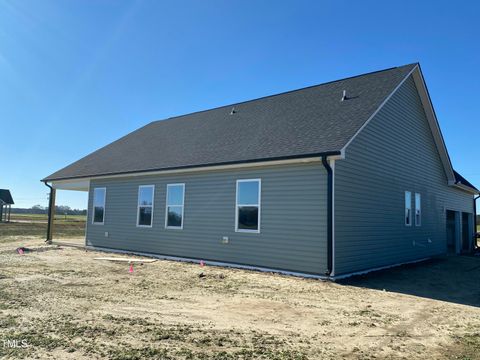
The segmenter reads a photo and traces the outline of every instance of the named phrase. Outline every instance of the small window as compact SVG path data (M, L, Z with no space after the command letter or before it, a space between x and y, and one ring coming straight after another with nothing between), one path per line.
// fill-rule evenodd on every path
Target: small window
M93 199L93 214L92 223L95 224L104 224L105 210L105 208L106 188L94 188Z
M236 232L249 232L260 233L260 209L261 187L261 179L253 179L249 180L237 180L236 199Z
M421 196L419 193L415 193L415 225L417 226L421 226Z
M184 200L185 184L168 184L167 187L166 215L166 223L165 227L169 229L183 229L184 205Z
M154 185L143 185L139 186L138 195L137 220L137 227L152 227L153 219L153 213L154 191Z
M407 191L405 191L405 225L407 226L411 226L412 222L411 215L411 192Z

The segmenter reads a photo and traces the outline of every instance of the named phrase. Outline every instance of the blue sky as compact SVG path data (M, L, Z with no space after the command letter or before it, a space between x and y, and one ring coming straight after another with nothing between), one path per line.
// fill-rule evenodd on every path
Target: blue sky
M480 157L478 152L480 61L480 28L477 23L480 6L476 1L469 2L425 1L182 1L161 2L154 0L68 1L0 0L0 111L1 157L0 188L10 188L18 206L46 205L47 189L39 180L75 160L151 121L329 81L362 73L420 61L454 167L476 185L480 187ZM60 191L56 203L78 208L86 208L86 196L82 193Z

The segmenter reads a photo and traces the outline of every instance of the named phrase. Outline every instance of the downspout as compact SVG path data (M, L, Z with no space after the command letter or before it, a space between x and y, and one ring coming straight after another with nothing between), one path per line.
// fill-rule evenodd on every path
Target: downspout
M474 212L473 217L474 215L474 240L473 247L474 251L478 249L477 242L477 209L476 202L480 197L480 195L479 195L475 197L474 196L473 204Z
M51 218L53 212L51 211L52 209L54 198L53 194L54 190L53 187L46 182L43 183L50 189L49 204L48 211L47 230L46 243L51 244L52 241L51 236L51 230L53 218L52 220Z
M326 276L330 276L332 272L333 256L333 226L332 222L333 214L333 172L331 167L328 161L328 156L322 156L322 163L327 172L327 269L325 273Z

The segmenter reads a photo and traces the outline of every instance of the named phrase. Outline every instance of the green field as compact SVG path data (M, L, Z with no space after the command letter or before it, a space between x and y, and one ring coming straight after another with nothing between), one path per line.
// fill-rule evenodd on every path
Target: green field
M11 216L11 220L13 221L17 220L40 221L47 221L48 217L47 214L13 214L12 212ZM55 220L81 221L85 222L86 220L86 216L84 215L66 215L56 214L55 216Z
M2 237L29 236L38 236L45 237L47 230L47 219L46 215L40 214L12 214L10 223L0 223L0 242ZM54 230L54 238L83 237L85 233L86 216L68 215L65 220L65 216L58 215L55 217Z

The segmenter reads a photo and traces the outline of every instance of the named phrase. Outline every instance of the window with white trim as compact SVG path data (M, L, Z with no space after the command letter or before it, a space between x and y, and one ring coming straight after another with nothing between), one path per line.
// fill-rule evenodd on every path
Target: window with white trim
M411 202L412 202L411 196L411 192L407 191L405 191L405 225L407 226L411 226L412 222Z
M419 193L415 193L415 225L417 226L421 226L421 196Z
M154 205L153 207L154 199L154 193L155 185L140 185L138 191L137 216L137 227L152 227L153 221L153 217Z
M168 229L183 229L184 208L184 204L185 184L168 184L167 187L166 214L165 227Z
M261 198L261 179L246 179L244 180L237 180L236 187L236 226L235 230L238 232L247 232L260 233L260 216L261 208L260 204Z
M93 212L92 223L95 224L104 224L105 212L106 187L102 187L104 188L94 188L93 195Z

